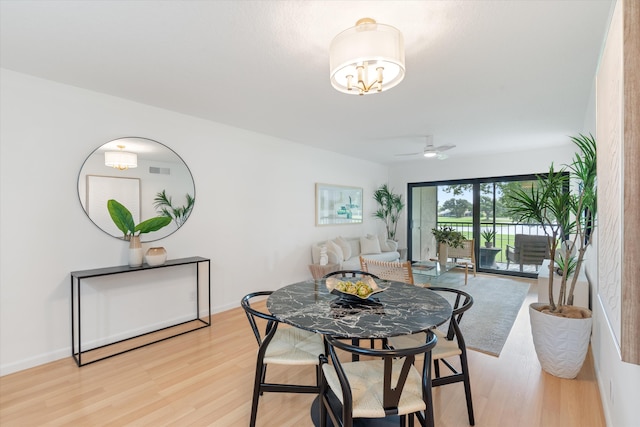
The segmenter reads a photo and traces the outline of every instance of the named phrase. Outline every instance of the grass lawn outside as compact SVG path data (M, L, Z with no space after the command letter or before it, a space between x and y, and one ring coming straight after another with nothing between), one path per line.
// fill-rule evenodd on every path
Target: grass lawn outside
M500 233L505 227L508 232L508 227L516 224L509 218L496 218L496 228L495 247L502 249L495 259L496 262L506 262L506 257L507 245L514 247L515 234L508 233ZM452 226L463 233L466 239L473 239L473 230L472 217L462 217L458 218L452 217L438 217L438 226ZM493 222L481 221L481 231L493 229ZM481 237L480 246L485 248L485 243Z

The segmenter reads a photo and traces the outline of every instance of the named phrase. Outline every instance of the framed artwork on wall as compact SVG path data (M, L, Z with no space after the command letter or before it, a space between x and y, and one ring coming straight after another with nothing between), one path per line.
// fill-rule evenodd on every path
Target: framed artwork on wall
M86 205L85 209L90 219L100 228L113 236L122 236L122 232L117 227L112 220L107 208L107 200L114 199L125 206L131 213L136 224L140 222L140 178L125 178L109 176L86 175Z
M315 191L316 199L316 226L348 224L361 224L363 220L363 211L362 207L363 197L363 192L362 188L328 184L316 183Z

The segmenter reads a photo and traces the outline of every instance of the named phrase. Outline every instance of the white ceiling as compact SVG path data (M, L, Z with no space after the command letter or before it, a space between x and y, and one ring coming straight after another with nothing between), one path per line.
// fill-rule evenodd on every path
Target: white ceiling
M0 0L0 65L4 68L239 127L381 163L405 161L419 157L396 157L396 153L419 152L424 146L424 135L431 134L436 145L457 144L448 153L451 158L489 152L520 150L569 143L567 136L583 130L585 115L611 7L611 0L569 1L236 1L54 1ZM333 37L365 16L399 28L405 37L406 76L399 86L387 92L359 97L337 92L329 83L328 47Z

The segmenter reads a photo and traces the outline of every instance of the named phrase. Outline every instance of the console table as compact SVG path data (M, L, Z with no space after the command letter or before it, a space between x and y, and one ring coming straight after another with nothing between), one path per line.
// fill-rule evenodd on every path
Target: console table
M202 257L190 257L178 259L168 260L163 265L151 266L144 264L140 267L118 266L87 270L76 271L70 272L71 286L72 356L79 367L161 341L203 328L211 326L211 297L210 260ZM151 331L94 348L83 350L81 321L82 295L82 281L86 279L114 275L120 275L135 272L175 267L185 265L195 265L196 279L195 318L183 322ZM201 279L200 266L203 262L207 264L207 284L208 316L204 317L200 316ZM118 345L116 351L109 353L103 349L116 345ZM130 346L125 346L124 343L130 343ZM89 353L95 353L91 357ZM86 355L85 360L82 355Z

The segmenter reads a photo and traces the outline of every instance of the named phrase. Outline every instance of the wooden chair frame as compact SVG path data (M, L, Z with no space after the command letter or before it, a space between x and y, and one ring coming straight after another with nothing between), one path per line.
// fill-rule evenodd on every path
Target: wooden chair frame
M455 248L451 246L448 247L448 257L454 260L456 264L456 268L464 268L465 274L465 284L467 286L469 269L471 267L474 277L477 277L474 239L463 240L463 246L461 247ZM466 261L467 258L470 261Z

